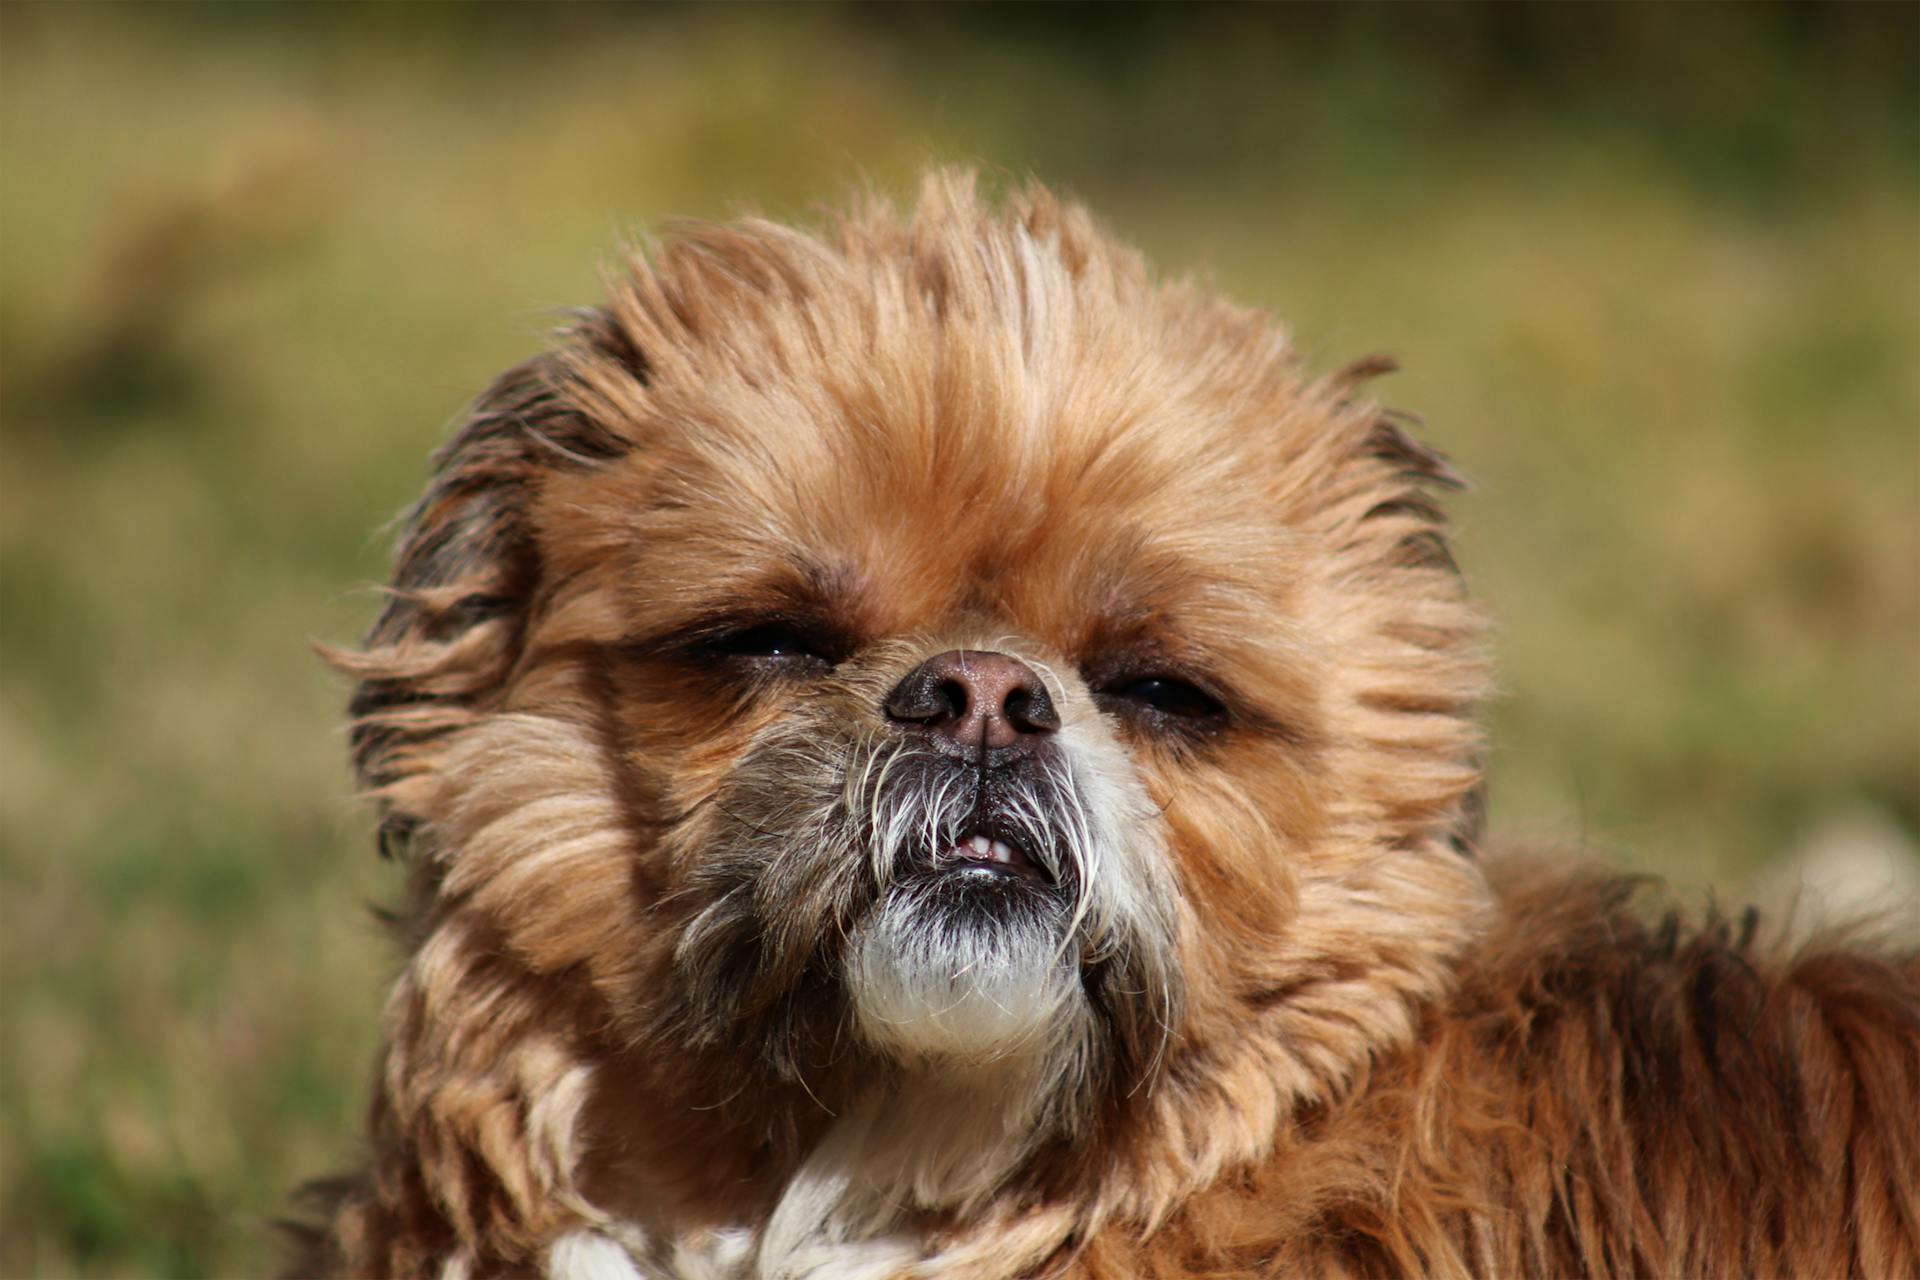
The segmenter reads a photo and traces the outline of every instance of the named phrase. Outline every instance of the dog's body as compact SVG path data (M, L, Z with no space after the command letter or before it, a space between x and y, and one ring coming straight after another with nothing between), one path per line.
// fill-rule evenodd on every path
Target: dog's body
M1034 192L997 217L946 176L905 222L877 205L842 220L831 243L765 224L693 231L622 276L558 351L504 377L449 446L401 544L393 600L361 652L336 657L357 678L355 760L416 871L408 966L390 1002L369 1176L339 1187L314 1267L371 1275L874 1276L1430 1274L1916 1274L1920 1253L1920 961L1833 948L1770 961L1728 924L1646 927L1617 884L1483 860L1478 849L1480 625L1447 552L1430 490L1453 483L1442 461L1354 392L1367 367L1312 383L1268 324L1187 286L1160 287L1079 212Z

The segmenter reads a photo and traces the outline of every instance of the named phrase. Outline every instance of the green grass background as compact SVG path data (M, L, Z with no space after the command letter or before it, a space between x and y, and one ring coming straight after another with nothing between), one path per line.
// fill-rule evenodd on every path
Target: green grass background
M0 971L0 1275L256 1275L271 1266L270 1218L293 1183L351 1159L390 953L361 907L397 888L348 792L339 685L306 646L357 635L384 570L382 524L420 488L427 454L468 395L539 343L559 306L595 298L595 270L622 233L676 215L800 215L864 177L901 192L928 160L968 160L1076 190L1169 270L1196 271L1283 318L1317 368L1385 349L1407 368L1381 385L1477 483L1459 505L1462 564L1497 616L1506 694L1494 709L1494 823L1532 838L1585 844L1689 886L1740 886L1840 815L1864 815L1897 842L1920 826L1920 41L1914 6L1062 9L439 7L0 7Z

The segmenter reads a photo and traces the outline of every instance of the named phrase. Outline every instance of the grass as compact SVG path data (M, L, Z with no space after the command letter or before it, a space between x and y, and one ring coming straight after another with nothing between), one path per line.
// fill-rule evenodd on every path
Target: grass
M1590 844L1686 884L1742 885L1834 814L1870 810L1910 840L1920 824L1920 260L1915 18L1911 9L1576 11L1014 11L394 8L71 8L0 8L0 445L0 1013L0 1275L261 1275L288 1187L350 1160L390 955L361 906L396 889L348 792L338 685L307 647L358 633L385 565L380 526L416 492L443 427L492 373L535 347L558 307L595 296L595 267L627 229L741 206L797 215L863 177L899 191L929 158L968 158L1077 189L1169 270L1194 270L1285 318L1317 367L1384 348L1409 366L1383 386L1477 482L1461 505L1461 561L1497 616L1507 693L1493 710L1496 825L1535 838Z

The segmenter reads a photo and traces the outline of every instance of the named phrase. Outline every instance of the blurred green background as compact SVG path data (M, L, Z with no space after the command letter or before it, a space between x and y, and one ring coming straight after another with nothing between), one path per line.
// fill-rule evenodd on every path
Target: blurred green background
M394 893L345 772L341 688L306 646L354 637L373 614L388 520L422 485L426 456L467 397L540 342L560 306L596 297L596 269L624 231L677 215L801 215L866 176L900 193L928 160L969 160L1078 191L1170 271L1194 270L1284 318L1316 368L1385 349L1408 368L1380 385L1477 483L1460 505L1462 564L1495 613L1507 694L1493 710L1495 825L1730 893L1832 841L1909 850L1920 819L1920 37L1916 6L1093 8L84 7L0 5L0 820L0 979L0 1275L261 1275L287 1188L352 1159L382 990L395 962L362 905Z

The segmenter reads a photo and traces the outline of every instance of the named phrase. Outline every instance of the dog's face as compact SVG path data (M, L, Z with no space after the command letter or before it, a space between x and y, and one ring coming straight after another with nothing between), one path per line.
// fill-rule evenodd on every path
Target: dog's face
M734 1063L727 1079L688 1083L726 1094L748 1073L845 1098L885 1075L1023 1081L1025 1123L1068 1131L1134 1097L1184 1107L1256 1059L1278 1098L1335 1078L1406 1025L1409 1002L1432 990L1480 900L1470 856L1478 629L1422 492L1446 471L1339 378L1310 383L1268 325L1185 287L1160 288L1076 212L1039 197L995 218L952 184L932 187L911 225L878 211L848 220L833 246L767 226L693 232L615 283L612 303L583 321L563 350L504 379L452 446L403 546L396 599L361 663L359 758L400 832L426 830L425 956L479 947L592 1002L594 1031L645 1057Z

